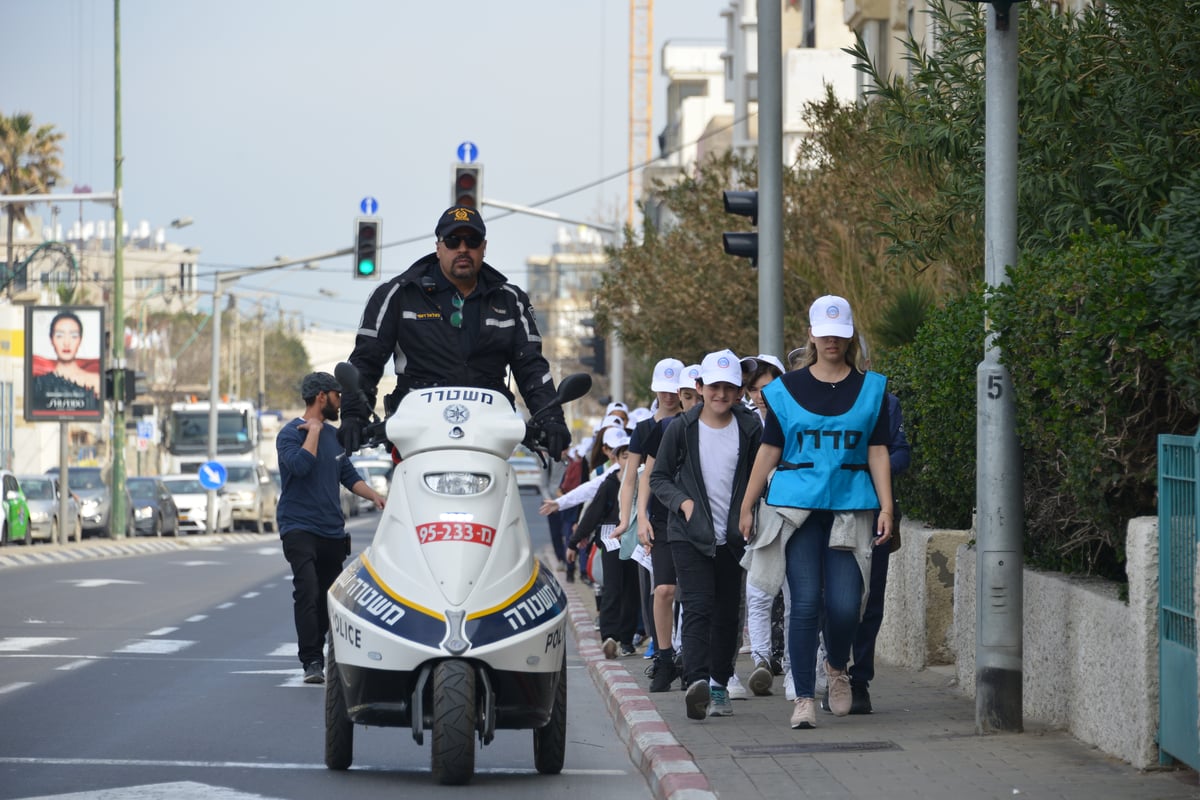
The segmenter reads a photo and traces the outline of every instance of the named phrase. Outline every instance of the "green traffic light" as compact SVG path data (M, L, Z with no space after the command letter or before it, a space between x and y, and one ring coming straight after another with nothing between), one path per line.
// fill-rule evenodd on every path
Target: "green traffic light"
M358 274L365 276L374 274L375 268L374 262L369 259L365 259L358 262Z

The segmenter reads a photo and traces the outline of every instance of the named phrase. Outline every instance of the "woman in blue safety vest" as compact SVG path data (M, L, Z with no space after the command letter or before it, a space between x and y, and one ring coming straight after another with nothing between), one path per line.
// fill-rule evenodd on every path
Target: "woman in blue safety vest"
M838 717L849 713L852 698L847 671L855 630L861 614L872 548L891 539L893 512L888 444L890 439L885 376L856 368L857 349L850 306L844 298L824 295L810 307L810 344L801 367L766 386L761 394L767 407L763 437L741 506L740 531L751 543L748 581L771 594L785 578L792 598L789 625L790 664L797 697L791 720L792 728L815 728L814 690L818 627L823 611L830 709Z

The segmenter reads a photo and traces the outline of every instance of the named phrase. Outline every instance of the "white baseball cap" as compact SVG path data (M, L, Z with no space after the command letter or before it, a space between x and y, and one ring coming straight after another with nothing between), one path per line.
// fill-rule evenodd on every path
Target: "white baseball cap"
M605 413L606 415L612 415L614 411L621 411L628 414L628 407L623 401L613 401L608 404Z
M742 386L742 376L740 360L731 350L727 349L707 354L701 361L699 379L706 385L719 382L726 382L738 387Z
M629 434L621 427L613 427L605 429L603 439L603 444L613 450L623 447L627 447L630 442Z
M810 328L812 336L817 338L829 336L844 338L853 338L854 332L852 313L848 302L842 297L831 295L826 295L817 299L810 308Z
M656 363L653 372L651 386L651 391L677 392L679 383L679 375L685 365L677 358L665 358Z
M654 416L654 412L646 407L638 407L633 409L629 413L629 419L626 428L632 430L639 423Z
M699 364L694 364L686 367L681 371L680 377L678 385L678 389L696 389L696 382L700 377L700 372L701 368Z

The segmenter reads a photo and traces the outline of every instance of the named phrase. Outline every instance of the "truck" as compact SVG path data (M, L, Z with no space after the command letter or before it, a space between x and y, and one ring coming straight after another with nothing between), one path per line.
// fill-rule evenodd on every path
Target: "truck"
M171 404L164 433L168 462L168 473L196 473L200 465L209 460L209 423L210 403L206 401L194 402L180 402ZM218 461L255 463L258 459L258 450L262 435L258 413L254 404L248 401L230 401L217 404L217 430L216 457Z

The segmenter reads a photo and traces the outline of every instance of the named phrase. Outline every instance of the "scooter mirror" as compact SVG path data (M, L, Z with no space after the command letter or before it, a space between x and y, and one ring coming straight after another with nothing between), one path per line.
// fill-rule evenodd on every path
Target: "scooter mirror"
M581 372L568 375L563 378L558 387L556 402L560 405L579 399L590 391L592 384L592 378L590 374Z

